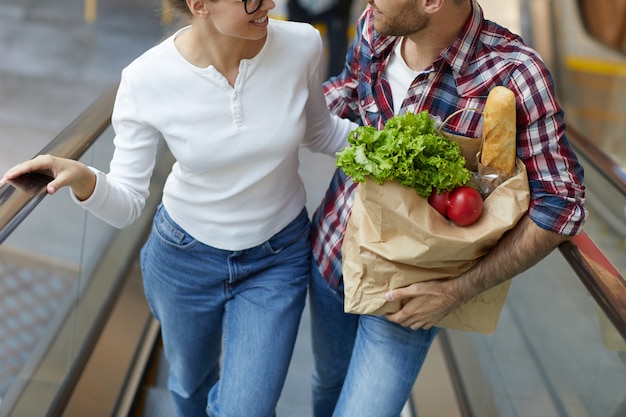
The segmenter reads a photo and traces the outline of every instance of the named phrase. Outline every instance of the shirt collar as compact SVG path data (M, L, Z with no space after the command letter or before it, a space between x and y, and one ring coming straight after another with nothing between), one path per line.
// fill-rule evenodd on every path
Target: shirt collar
M445 50L444 50L439 58L445 60L452 69L462 75L468 67L474 53L479 47L481 28L484 23L482 10L476 0L472 0L472 11L465 25L453 43Z

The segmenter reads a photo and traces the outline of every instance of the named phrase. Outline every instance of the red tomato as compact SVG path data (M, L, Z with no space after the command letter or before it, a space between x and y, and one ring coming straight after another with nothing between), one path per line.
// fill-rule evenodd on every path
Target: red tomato
M466 226L471 224L478 220L482 213L483 209L483 201L479 192L473 188L466 186L461 186L451 191L449 199L450 199L450 206L447 212L448 218L457 225L462 226Z
M447 213L450 206L450 190L442 193L437 193L436 189L434 189L428 199L428 203L434 208L443 216L447 218Z

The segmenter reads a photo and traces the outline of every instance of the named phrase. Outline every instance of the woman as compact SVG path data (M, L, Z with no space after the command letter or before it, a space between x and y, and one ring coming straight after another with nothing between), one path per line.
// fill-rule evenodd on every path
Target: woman
M305 299L310 260L309 219L305 209L305 192L297 171L299 146L333 155L344 146L353 123L329 116L321 88L323 70L319 66L323 46L318 32L308 25L267 19L274 0L171 0L172 6L189 16L190 24L124 68L111 121L116 132L115 151L108 175L72 160L43 155L13 167L4 176L2 183L31 171L50 170L55 178L47 185L50 195L63 186L71 186L74 201L113 225L122 228L136 219L144 206L159 140L162 136L177 160L166 182L162 202L155 217L152 232L140 255L146 296L156 318L160 321L166 357L170 367L168 385L180 416L273 416L286 375Z

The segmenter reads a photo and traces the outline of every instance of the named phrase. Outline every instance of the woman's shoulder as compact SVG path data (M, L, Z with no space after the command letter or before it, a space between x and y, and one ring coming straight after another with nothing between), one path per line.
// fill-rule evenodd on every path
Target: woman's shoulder
M312 65L320 56L323 50L323 45L320 33L316 28L307 23L279 20L272 20L270 23L270 33L268 38L270 54L279 59L284 59L296 66L295 62L299 62L303 65Z
M155 65L159 65L165 62L172 60L176 53L176 49L174 44L174 40L183 29L182 29L169 36L160 42L144 52L128 64L124 70L127 72L130 71L142 71Z

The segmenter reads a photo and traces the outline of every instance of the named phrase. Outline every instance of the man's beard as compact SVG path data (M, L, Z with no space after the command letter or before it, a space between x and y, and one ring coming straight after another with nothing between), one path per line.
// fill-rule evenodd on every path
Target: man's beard
M374 19L374 27L377 33L384 36L410 36L423 30L430 25L430 21L427 15L415 11L415 6L407 3L405 7L389 19L386 15L383 15L383 19Z

